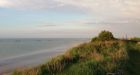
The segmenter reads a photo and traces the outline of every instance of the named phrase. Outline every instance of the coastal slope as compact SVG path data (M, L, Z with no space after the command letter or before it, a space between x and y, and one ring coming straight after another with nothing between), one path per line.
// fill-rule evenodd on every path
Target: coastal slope
M28 69L24 69L16 70L17 71L13 72L13 75L113 75L111 74L120 75L138 75L140 74L138 70L139 70L140 63L139 65L140 60L138 59L140 54L140 44L139 44L136 42L134 42L126 40L118 39L114 38L114 37L111 32L106 31L102 31L99 35L98 37L93 38L91 42L81 44L78 46L72 48L67 51L62 55L60 55L52 59L48 62L37 67Z

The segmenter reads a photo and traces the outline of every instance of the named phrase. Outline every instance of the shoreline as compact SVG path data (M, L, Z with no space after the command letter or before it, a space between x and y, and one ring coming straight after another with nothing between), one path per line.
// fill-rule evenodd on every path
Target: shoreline
M66 51L72 47L74 47L84 42L87 42L85 41L81 41L83 42L74 43L66 45L64 45L60 47L55 48L48 50L47 49L45 50L31 53L19 56L17 56L9 58L2 60L0 60L0 75L6 74L6 75L10 73L16 69L21 68L30 68L38 66L41 64L42 64L48 61L52 58L59 55L64 53Z
M57 51L56 49L52 49L48 51L49 50L38 52L40 53L33 53L32 55L32 52L30 56L30 54L24 55L19 56L21 57L16 56L14 59L14 57L6 59L7 60L1 60L0 63L0 75L2 74L11 72L15 70L15 69L22 68L34 67L44 63L45 62L46 62L54 56L56 56L60 54L65 52L65 49L68 49L64 47L60 48L57 48Z

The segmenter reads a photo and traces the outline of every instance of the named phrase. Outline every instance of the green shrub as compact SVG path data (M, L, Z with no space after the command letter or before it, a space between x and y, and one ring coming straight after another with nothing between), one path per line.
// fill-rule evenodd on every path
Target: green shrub
M92 38L91 42L92 40L92 42L99 41L99 38L97 37L93 37L95 38Z
M99 35L98 37L99 39L104 41L107 40L113 40L114 38L113 34L111 32L107 31L102 31Z
M92 42L99 41L104 41L115 40L115 39L112 33L108 31L102 31L98 36L98 37L91 38L93 39L91 40Z

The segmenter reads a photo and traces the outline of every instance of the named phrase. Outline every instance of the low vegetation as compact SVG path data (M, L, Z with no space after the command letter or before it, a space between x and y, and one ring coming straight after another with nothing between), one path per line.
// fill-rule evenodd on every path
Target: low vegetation
M138 72L140 65L138 66L136 65L140 64L140 60L136 57L140 57L140 45L136 43L133 43L121 40L116 40L110 31L104 31L100 33L98 37L94 38L93 38L91 42L82 44L76 47L70 49L64 54L59 56L52 59L48 62L47 63L34 68L29 69L17 70L12 74L15 75L108 75L112 74L121 75L140 75L140 73ZM135 54L132 54L133 53Z
M140 41L140 38L136 37L132 38L131 39L131 40L138 41Z

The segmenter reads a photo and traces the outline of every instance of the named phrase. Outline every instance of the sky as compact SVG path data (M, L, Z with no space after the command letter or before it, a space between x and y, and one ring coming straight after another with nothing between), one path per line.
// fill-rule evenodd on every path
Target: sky
M0 0L0 38L59 38L57 37L64 38L68 38L72 37L81 38L90 38L96 36L100 31L104 30L108 30L112 32L116 37L120 37L123 38L127 35L129 37L140 37L140 0Z

